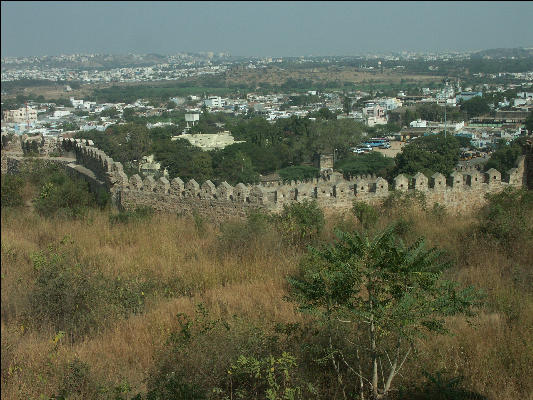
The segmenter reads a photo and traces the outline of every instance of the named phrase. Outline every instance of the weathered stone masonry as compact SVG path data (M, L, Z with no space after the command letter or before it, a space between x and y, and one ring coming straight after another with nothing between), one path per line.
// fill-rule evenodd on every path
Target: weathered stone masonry
M511 169L503 176L495 169L482 173L474 169L455 171L448 178L437 172L429 179L420 172L411 178L401 175L395 177L392 188L384 178L367 175L347 180L338 173L304 182L294 181L289 184L277 184L245 185L241 183L232 186L225 182L216 186L209 180L200 185L194 179L185 183L178 177L169 182L166 178L153 179L150 175L143 180L138 174L128 178L120 162L116 162L94 146L91 141L78 139L59 139L58 145L63 153L74 155L76 160L65 164L69 172L83 177L95 188L104 188L111 193L113 203L120 209L132 210L139 206L149 206L159 211L186 214L195 210L201 215L219 220L233 216L244 216L252 209L260 209L271 212L281 212L283 205L314 198L323 209L350 209L354 199L372 204L380 204L394 190L405 192L419 191L425 194L428 206L438 202L452 212L463 213L479 207L485 202L485 194L498 192L509 186L520 187L526 184L526 168L524 155L517 160L516 167ZM8 157L8 172L15 172L17 160Z

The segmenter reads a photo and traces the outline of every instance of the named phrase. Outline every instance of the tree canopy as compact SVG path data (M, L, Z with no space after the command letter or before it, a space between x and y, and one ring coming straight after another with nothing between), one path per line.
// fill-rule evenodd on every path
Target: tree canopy
M530 112L525 122L525 124L526 130L530 133L528 134L533 134L533 111L530 111Z
M427 332L446 333L444 317L459 314L469 314L472 306L478 302L479 296L473 288L459 289L455 283L441 279L442 273L451 265L436 248L427 249L422 238L408 247L395 234L391 227L373 237L365 233L337 231L338 241L333 245L319 249L310 248L308 255L301 262L299 275L289 278L292 299L299 304L301 311L309 312L325 324L330 333L327 357L337 372L340 364L347 366L359 381L361 389L360 397L364 399L367 392L374 399L386 398L391 389L393 380L398 374L411 351L414 339L423 337ZM350 355L336 345L333 334L339 330L351 338L352 350ZM378 365L381 365L382 383L378 379Z
M478 96L476 96L471 99L460 103L461 110L466 112L469 118L483 115L489 113L490 111L487 100Z
M499 148L492 153L489 160L485 165L485 171L493 168L504 174L510 169L514 167L517 159L522 153L522 148L520 144L520 140L515 140L508 145L504 145Z
M454 135L446 135L442 132L438 134L420 137L414 140L403 148L402 152L397 154L395 158L396 162L396 166L392 172L393 176L400 174L414 175L419 171L430 177L435 172L441 173L446 176L452 173L459 160L460 152L460 142Z
M347 178L357 175L368 174L375 174L379 176L387 176L390 169L394 167L394 159L382 155L381 153L373 151L369 153L357 155L352 155L337 162L335 167L338 171L342 172L346 179Z

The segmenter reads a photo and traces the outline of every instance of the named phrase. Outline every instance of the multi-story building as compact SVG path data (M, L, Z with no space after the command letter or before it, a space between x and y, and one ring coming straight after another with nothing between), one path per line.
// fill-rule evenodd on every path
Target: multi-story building
M37 121L37 111L30 107L22 107L15 110L8 110L4 111L3 116L5 122L20 123L25 123L28 121L31 123Z
M219 108L223 106L225 104L224 103L221 97L217 96L210 96L208 99L204 100L204 104L208 107L213 108Z
M396 98L387 98L383 99L380 99L378 102L379 105L388 111L390 111L400 107L403 105L402 101Z
M367 125L371 127L375 125L383 125L387 124L386 110L378 104L372 103L367 103L363 110L363 117Z

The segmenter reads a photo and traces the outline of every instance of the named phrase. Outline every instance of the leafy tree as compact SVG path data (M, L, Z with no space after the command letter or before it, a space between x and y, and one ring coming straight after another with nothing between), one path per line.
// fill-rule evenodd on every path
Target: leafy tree
M361 201L353 201L352 211L362 225L364 229L368 229L376 223L379 218L379 213L377 209L371 205Z
M231 184L236 184L240 182L245 183L257 183L259 180L259 175L254 169L250 157L241 151L237 151L226 156L223 156L214 171L215 174L220 181L225 180Z
M485 171L494 168L501 172L502 174L507 172L509 169L514 167L517 159L522 153L522 149L519 143L520 142L516 140L508 145L503 145L491 154L489 161L485 165Z
M329 108L325 107L321 107L318 111L311 113L308 115L310 118L314 118L326 120L332 120L336 119L336 113L332 112Z
M147 155L151 147L151 142L150 137L146 128L141 126L134 126L136 127L131 127L131 131L127 132L125 139L126 143L125 150L123 145L122 147L126 152L127 159L130 161L137 160L137 163L139 163L143 156Z
M364 154L356 155L352 155L347 158L340 160L336 163L336 169L341 172L347 178L357 175L368 174L375 174L379 176L386 176L389 170L394 167L394 159L385 156L377 151Z
M82 117L80 116L89 116L89 111L85 110L77 110L73 112L74 115Z
M490 112L490 108L489 108L487 100L481 97L477 96L465 101L460 104L461 110L466 112L469 118L478 116L486 114Z
M362 135L363 126L351 119L341 119L343 120L323 121L318 121L310 126L309 133L311 143L310 147L314 152L321 153L332 153L335 151L339 158L344 157L350 152L350 148L360 143Z
M391 227L373 237L363 233L336 232L339 240L333 245L320 249L310 248L307 256L302 259L299 275L288 278L292 299L300 305L300 310L310 312L325 324L329 337L327 355L339 377L339 382L343 382L339 365L346 365L348 369L357 379L361 400L369 393L373 399L382 399L389 395L394 381L412 350L415 338L423 338L428 332L445 333L444 317L459 314L470 314L472 306L478 303L480 298L473 288L459 289L455 283L441 279L442 272L449 267L450 263L441 259L442 253L436 249L426 249L424 240L420 239L411 246L407 246L396 237ZM348 352L333 342L333 331L344 327L351 339ZM378 365L382 366L384 376L381 385L378 380ZM385 366L387 356L390 367Z
M202 115L207 118L209 114L209 111L207 105L204 103L201 107Z
M317 177L319 176L319 170L313 167L302 165L298 166L292 166L284 168L278 171L281 178L286 182L294 180L305 180Z
M530 111L530 113L525 122L525 124L526 130L530 133L528 134L533 134L533 111Z
M14 175L2 174L1 181L1 207L18 207L23 205L23 200L22 191L24 183L23 179L19 176Z
M305 200L303 202L299 202L288 205L284 205L282 213L277 218L277 224L279 232L292 244L298 246L304 246L311 243L316 242L325 225L325 221L323 212L320 208L315 200L311 201Z
M348 97L344 97L343 102L343 112L346 114L350 113L352 106L352 102L350 98Z
M479 227L480 231L498 240L504 247L512 252L518 243L525 241L533 236L533 229L531 223L533 219L533 192L523 189L517 189L509 187L502 192L486 196L488 200L486 205L481 208L478 213Z
M63 123L59 125L59 128L64 130L65 131L75 131L79 130L79 126L75 123L71 122L63 122Z
M125 108L123 112L123 117L125 121L129 122L133 120L135 118L136 114L135 110L133 108L129 107L130 108Z
M211 155L190 144L186 139L179 139L175 141L171 141L167 140L157 142L153 144L152 149L156 159L160 163L162 168L167 168L170 178L179 177L185 181L195 179L199 184L208 179L212 179L214 174Z
M460 153L460 144L457 138L452 135L445 136L443 132L437 134L420 137L404 147L402 152L397 154L395 158L396 166L392 172L392 176L402 173L412 175L421 172L429 176L436 172L440 172L446 176L452 173L459 159Z
M417 118L421 118L419 113L415 110L406 109L402 117L402 125L405 126L409 126L409 124L413 121L419 119Z
M106 117L115 118L117 117L119 113L117 109L114 107L111 107L104 109L100 114L101 117Z

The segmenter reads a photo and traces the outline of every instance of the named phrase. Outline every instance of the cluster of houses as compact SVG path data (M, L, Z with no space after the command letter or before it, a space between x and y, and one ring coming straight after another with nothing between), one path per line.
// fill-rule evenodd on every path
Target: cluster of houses
M243 98L236 95L227 97L215 96L204 96L172 97L168 99L186 112L186 126L179 130L176 125L176 134L187 134L189 129L199 120L202 110L240 115L253 112L271 122L281 118L309 116L318 111L325 108L335 114L338 119L353 119L371 127L388 124L391 112L420 103L433 103L452 108L464 101L483 96L483 91L470 88L462 90L459 84L437 89L422 88L420 96L410 96L401 91L394 97L372 97L369 92L357 91L345 94L335 91L320 93L312 89L304 93L278 93L264 94L250 93ZM75 126L80 130L94 130L104 131L111 125L123 122L123 112L130 107L145 116L157 116L166 111L166 107L155 107L140 99L132 104L120 103L99 103L71 97L69 107L46 103L29 103L24 107L14 110L7 110L3 112L2 133L58 135ZM472 146L478 148L489 147L499 140L510 141L524 132L524 122L533 108L533 91L522 90L513 98L505 99L492 107L495 111L491 117L486 116L474 118L469 121L455 122L438 122L422 120L412 121L408 127L404 127L395 135L398 140L407 140L414 137L431 134L444 130L454 134L470 138ZM146 125L150 128L166 125L173 125L170 121ZM295 96L308 96L304 101L292 102ZM114 109L113 115L100 114L110 108ZM497 87L492 90L501 92L510 88L504 87ZM347 100L352 111L345 113Z

